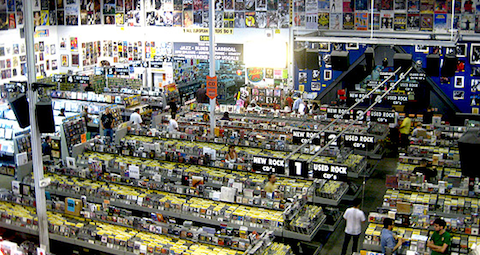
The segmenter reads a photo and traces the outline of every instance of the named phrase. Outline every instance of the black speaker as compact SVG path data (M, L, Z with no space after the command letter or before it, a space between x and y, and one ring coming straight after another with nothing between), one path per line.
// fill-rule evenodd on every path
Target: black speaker
M306 51L306 68L312 70L318 70L320 69L319 62L319 56L318 51L314 50L316 51Z
M426 68L425 70L427 75L432 76L439 76L440 72L440 58L439 54L428 54L426 58Z
M455 73L457 66L457 59L455 55L445 55L443 62L442 70L441 71L441 75L444 77L450 77L455 75Z
M373 71L374 61L374 51L372 47L368 47L365 51L365 56L366 68L369 73L372 69Z
M458 143L459 153L461 165L461 170L463 175L471 178L476 177L480 177L480 171L478 167L478 152L480 149L480 130L477 128L472 128L462 135L462 137L458 139Z
M51 102L38 102L36 105L36 117L40 133L54 133L55 131L55 125L54 121L53 110Z
M295 50L294 55L295 60L298 69L305 69L306 67L306 58L305 60L306 53L306 49L297 49L299 50Z
M395 53L394 56L394 70L397 70L400 66L401 68L400 72L403 72L409 69L412 65L412 56L411 54L399 53Z
M347 71L349 67L349 52L347 51L332 51L331 58L331 59L332 70Z
M9 104L15 115L18 123L21 128L25 128L29 126L30 126L29 107L26 95L25 94L21 94L16 97L12 98L9 99Z

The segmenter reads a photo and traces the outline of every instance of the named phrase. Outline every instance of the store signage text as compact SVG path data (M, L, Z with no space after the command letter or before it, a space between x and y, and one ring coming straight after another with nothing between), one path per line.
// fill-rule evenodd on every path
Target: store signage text
M382 123L394 123L395 121L395 113L392 111L383 111L374 110L370 111L370 121L372 121Z
M163 61L151 61L150 63L150 67L153 68L163 68Z
M308 166L309 164L305 161L294 160L290 160L289 163L289 176L301 176L307 178L308 176Z
M386 100L392 102L393 105L401 105L408 101L408 96L406 95L387 95Z
M348 167L344 165L340 165L325 163L312 163L313 174L314 178L317 178L331 180L339 180L343 181L347 179L348 169Z
M346 134L343 136L344 140L345 146L350 147L352 147L358 149L365 149L370 148L375 145L375 138L376 137L367 135L351 134Z
M426 78L426 74L424 73L410 73L409 75L410 79L415 80L424 81Z
M180 43L174 43L174 57L183 57L187 59L202 59L207 60L210 56L209 50L209 46L207 42L195 43ZM215 60L243 61L243 44L216 44L215 49Z
M184 28L184 33L196 33L207 34L209 33L209 29L207 28ZM233 36L233 28L215 28L215 34L232 34Z
M350 115L349 112L346 111L349 109L343 108L327 108L327 118L342 119L350 119ZM342 118L342 115L344 112L345 114Z
M331 132L325 132L324 134L324 138L325 144L326 144L332 140L334 140L336 138L336 140L329 145L332 146L338 146L338 142L340 141L340 145L342 141L341 136L339 137L336 136L338 136L337 133Z
M303 131L294 131L292 132L293 136L293 144L304 144L304 143L308 142L308 140L314 136L317 132ZM320 139L321 138L317 137L308 143L311 144L320 145Z
M271 158L258 156L254 156L253 158L252 169L256 171L269 172L269 173L284 174L285 172L285 160L277 158Z

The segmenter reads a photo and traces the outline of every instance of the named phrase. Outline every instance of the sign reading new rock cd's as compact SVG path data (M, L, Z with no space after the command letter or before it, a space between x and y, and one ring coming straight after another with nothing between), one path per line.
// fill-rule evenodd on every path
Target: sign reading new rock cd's
M269 172L267 173L284 174L285 172L285 160L283 159L277 158L273 158L258 156L254 156L253 158L252 169L256 171Z
M303 131L295 131L295 129L292 133L293 137L293 144L303 144L307 142L310 138L314 136L317 132ZM319 145L320 145L320 140L319 136L318 136L311 141L310 140L310 144Z
M327 108L327 118L331 118L338 119L338 118L343 119L350 119L350 115L349 112L346 111L349 109L345 108L338 108L331 107ZM344 112L345 114L342 118L342 115Z
M315 178L331 180L344 181L347 179L348 169L348 167L344 165L340 165L327 163L311 163L311 164L313 171L313 177Z

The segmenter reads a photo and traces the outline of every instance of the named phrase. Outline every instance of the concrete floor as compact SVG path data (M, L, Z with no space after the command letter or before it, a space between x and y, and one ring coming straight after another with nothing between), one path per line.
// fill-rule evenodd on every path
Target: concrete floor
M365 192L365 196L363 199L363 204L361 209L364 211L367 221L363 226L362 234L359 240L359 251L361 249L364 237L364 232L368 224L368 216L369 212L375 211L377 207L381 206L386 189L385 185L386 175L390 175L395 174L396 167L398 160L397 158L384 158L379 163L375 171L370 178L366 179ZM344 237L345 221L342 221L333 233L328 237L327 241L319 254L326 255L336 255L341 253ZM351 255L352 247L352 240L346 253ZM322 237L317 235L315 239L321 239Z

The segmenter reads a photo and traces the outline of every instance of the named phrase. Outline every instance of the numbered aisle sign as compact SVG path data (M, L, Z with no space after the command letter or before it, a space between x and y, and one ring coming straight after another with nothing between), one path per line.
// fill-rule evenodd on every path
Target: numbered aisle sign
M208 76L206 78L206 90L207 96L211 99L213 99L217 97L217 78L216 76L212 77Z
M258 171L277 174L282 174L282 176L285 172L285 160L283 159L278 158L274 158L259 156L254 156L253 159L252 168L254 171Z
M301 177L308 178L308 164L306 161L294 160L289 160L289 176L296 176Z

